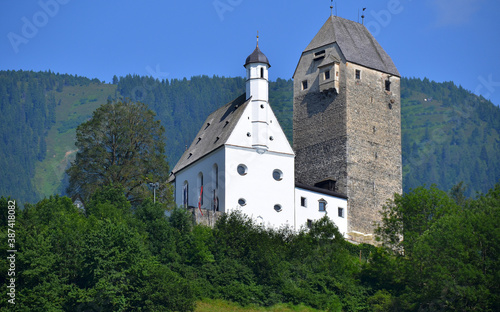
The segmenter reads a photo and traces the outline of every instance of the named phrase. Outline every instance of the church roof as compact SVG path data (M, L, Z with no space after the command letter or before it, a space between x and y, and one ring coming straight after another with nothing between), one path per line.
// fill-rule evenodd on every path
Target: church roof
M251 63L264 63L271 67L267 57L263 54L257 44L257 46L253 52L248 56L244 65L245 66Z
M336 16L330 16L316 35L306 48L304 53L330 44L336 42L344 56L347 62L351 62L373 69L400 77L399 72L388 54L383 49L364 25Z
M171 172L175 174L186 167L210 153L218 149L226 143L246 107L250 101L250 99L246 100L246 94L242 94L242 95L217 110L208 116L200 130L191 145L184 153Z

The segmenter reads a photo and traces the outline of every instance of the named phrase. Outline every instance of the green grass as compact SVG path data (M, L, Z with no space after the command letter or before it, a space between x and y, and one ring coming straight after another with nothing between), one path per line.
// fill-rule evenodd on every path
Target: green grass
M62 92L57 92L53 91L57 102L61 104L56 106L56 124L52 126L46 138L47 148L47 156L43 162L38 162L36 168L33 180L37 193L43 197L47 197L58 192L65 171L75 156L76 150L75 144L76 136L76 127L81 123L91 117L93 111L101 105L106 103L108 96L114 97L116 85L92 83L83 90L78 86L70 86L64 87Z
M289 304L279 304L274 306L268 307L258 307L254 306L242 307L234 303L222 300L216 300L206 299L197 302L195 312L264 312L311 312L322 311L315 309L302 305L296 306Z

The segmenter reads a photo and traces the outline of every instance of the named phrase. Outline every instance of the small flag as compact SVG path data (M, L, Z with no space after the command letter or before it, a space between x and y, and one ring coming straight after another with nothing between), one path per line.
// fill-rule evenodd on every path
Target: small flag
M199 201L198 204L199 210L202 216L203 216L203 214L201 208L202 199L203 193L203 186L201 186L200 193Z

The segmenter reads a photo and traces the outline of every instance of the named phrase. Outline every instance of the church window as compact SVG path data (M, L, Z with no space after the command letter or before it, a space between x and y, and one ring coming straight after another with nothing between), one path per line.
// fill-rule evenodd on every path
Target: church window
M301 206L303 207L307 207L307 199L305 197L301 197Z
M308 88L308 84L307 80L303 80L305 81L302 81L302 90L307 90Z
M237 172L241 175L242 175L242 176L247 174L248 170L247 166L243 164L239 164L237 168Z
M247 204L246 199L242 198L241 197L238 201L238 204L241 206L245 206Z
M338 207L338 216L342 218L344 218L344 208Z
M274 210L277 212L281 212L282 210L282 206L278 204L274 205Z
M388 78L385 82L385 90L387 91L391 91L391 83L389 79Z
M283 178L283 172L281 170L277 169L276 168L273 172L273 178L277 181L281 181Z
M213 178L215 189L217 189L219 187L218 182L219 175L218 172L218 166L219 165L215 164L213 166L213 175L212 173L213 177L211 178Z
M324 72L324 80L326 80L330 79L330 70L328 70Z
M260 69L260 77L263 78L264 78L264 69L262 66Z
M188 198L189 192L189 185L188 181L185 181L183 187L183 204L186 209L188 207L188 203L189 197Z
M327 203L324 199L320 199L319 202L319 211L326 211Z
M200 197L199 196L199 201L202 206L204 204L203 197L203 187L204 183L203 174L201 171L198 175L198 193Z
M361 77L361 71L357 69L355 71L355 78L359 80Z

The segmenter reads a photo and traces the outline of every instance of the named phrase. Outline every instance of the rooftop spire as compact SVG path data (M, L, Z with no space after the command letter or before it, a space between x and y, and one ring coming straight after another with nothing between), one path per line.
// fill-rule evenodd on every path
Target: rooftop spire
M331 16L333 16L333 0L331 0L331 5L330 6L331 12Z
M257 42L256 46L259 47L258 43L259 39L259 34L258 33L259 33L257 29L257 33L256 39L257 37Z

